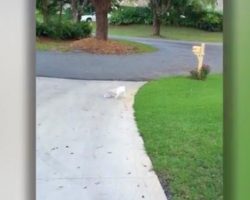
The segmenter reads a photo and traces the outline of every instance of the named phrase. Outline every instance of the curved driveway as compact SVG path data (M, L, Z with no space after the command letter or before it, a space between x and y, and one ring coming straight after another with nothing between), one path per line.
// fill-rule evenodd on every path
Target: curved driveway
M45 52L37 51L36 58L36 70L37 76L63 78L67 78L89 80L123 80L140 81L153 79L162 76L176 75L183 74L188 74L191 69L193 69L196 64L196 59L191 50L193 45L197 44L197 42L192 42L172 41L161 39L156 39L124 37L122 38L140 42L154 46L160 50L156 52L151 53L128 55L98 55L81 52L55 52L49 51ZM210 43L206 43L206 53L204 63L205 63L211 66L212 73L222 72L223 68L223 51L222 44Z
M144 83L140 82L98 81L70 80L60 79L37 78L37 146L37 200L145 200L167 200L159 181L155 173L152 169L152 164L144 149L143 141L136 126L133 113L133 97L137 91ZM103 94L111 88L119 86L121 84L127 87L126 97L116 99L108 98L104 98Z

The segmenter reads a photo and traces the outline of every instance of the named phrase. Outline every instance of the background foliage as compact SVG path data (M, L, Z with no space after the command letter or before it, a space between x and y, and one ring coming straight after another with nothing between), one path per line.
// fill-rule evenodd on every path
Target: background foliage
M223 17L222 13L211 10L202 10L197 8L197 5L190 5L178 10L172 7L169 12L162 15L161 19L163 24L166 25L180 26L197 28L209 31L223 31ZM113 11L111 16L110 23L116 25L142 24L152 24L153 20L153 16L151 11L149 7L134 7L122 6Z

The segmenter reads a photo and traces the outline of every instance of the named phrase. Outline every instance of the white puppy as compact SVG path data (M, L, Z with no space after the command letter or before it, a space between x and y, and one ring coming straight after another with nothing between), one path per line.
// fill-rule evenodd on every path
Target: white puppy
M126 91L126 87L124 86L120 86L116 88L110 90L106 93L104 95L105 98L113 98L117 99L117 98L125 95Z

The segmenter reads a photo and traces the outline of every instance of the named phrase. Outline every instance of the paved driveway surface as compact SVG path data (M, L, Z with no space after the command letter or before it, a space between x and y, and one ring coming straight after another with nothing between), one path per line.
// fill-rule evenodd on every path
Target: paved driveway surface
M144 82L90 81L43 78L37 78L37 200L137 200L141 199L156 200L166 200L166 198L157 177L152 169L151 163L144 150L142 138L139 135L134 121L132 105L133 103L133 95ZM128 91L126 97L122 99L106 99L102 96L107 90L122 85L126 86Z
M189 42L171 41L160 39L151 39L141 38L123 37L127 39L152 45L160 49L157 52L151 53L132 55L97 55L81 52L45 52L37 51L36 68L37 72L37 76L51 77L93 80L124 80L141 81L153 79L162 76L176 75L183 74L188 74L190 70L196 66L196 59L191 50L193 45L198 43L194 42ZM206 45L206 50L205 63L210 65L213 73L222 72L222 45L210 43Z

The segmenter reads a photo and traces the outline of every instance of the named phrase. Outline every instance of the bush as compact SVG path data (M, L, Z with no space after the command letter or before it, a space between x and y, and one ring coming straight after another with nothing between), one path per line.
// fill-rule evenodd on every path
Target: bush
M184 16L185 14L185 19L181 20L180 23L181 26L185 26L190 27L199 28L198 25L198 24L203 16L205 15L207 11L205 10L203 10L197 9L195 5L190 5L189 7L188 5L183 14Z
M209 74L210 70L210 66L208 65L203 64L201 68L200 74L197 70L198 69L192 70L190 71L191 77L191 78L199 80L204 80L206 79L208 74Z
M37 36L41 36L59 39L78 39L90 36L91 32L92 32L92 28L89 23L85 22L75 23L68 21L67 21L60 23L51 21L47 24L38 22L36 22L36 34Z
M68 9L65 9L62 15L62 18L65 20L72 20L72 12L71 8L66 8Z
M139 24L152 24L152 19L153 19L151 10L147 7L133 7L123 6L121 7L120 7L116 10L112 12L111 16L110 21L111 24L120 25Z
M186 26L186 18L182 18L180 13L175 10L176 9L171 9L170 11L162 15L162 24L166 25L181 26Z
M221 13L211 11L204 13L204 14L201 18L198 23L198 28L209 31L222 31L223 29L223 17Z
M223 14L219 12L206 10L198 10L193 6L191 5L187 7L183 13L177 12L177 10L173 9L170 10L168 16L167 14L163 15L162 20L163 24L168 25L181 26L197 28L202 29L208 31L222 31L223 29ZM182 18L181 15L185 15L185 18Z
M41 21L36 21L36 36L47 36L52 34L52 30L51 27L50 27L44 23L40 22Z

